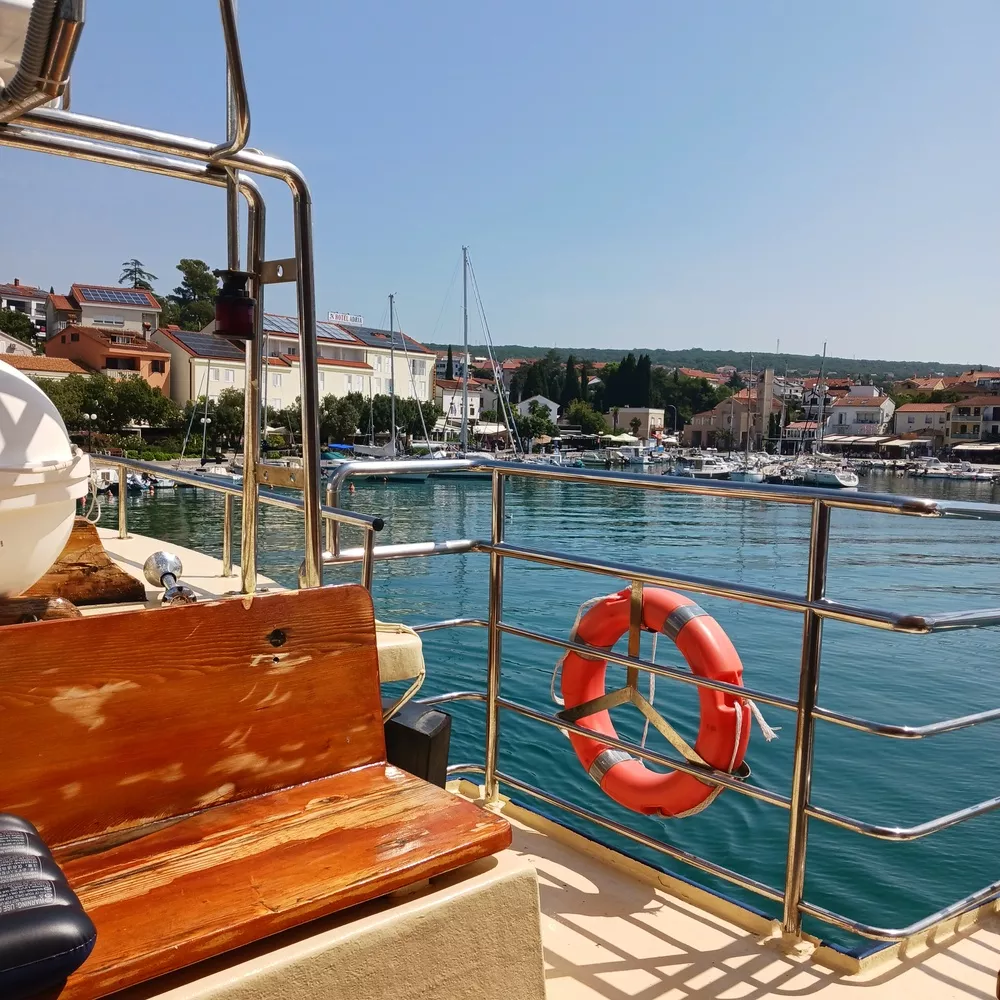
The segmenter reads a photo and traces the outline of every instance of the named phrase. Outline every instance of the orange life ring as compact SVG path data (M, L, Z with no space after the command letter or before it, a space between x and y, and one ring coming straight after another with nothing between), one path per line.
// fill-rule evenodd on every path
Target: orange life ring
M678 817L692 814L708 806L723 788L678 771L659 773L647 769L642 761L595 738L569 733L569 738L584 768L608 796L625 807L641 813ZM664 588L644 588L642 618L644 628L670 636L695 675L742 685L742 664L738 653L721 626L692 600ZM750 733L750 709L746 701L720 691L699 687L700 727L694 749L706 763L730 773L742 764ZM630 589L603 598L582 617L573 640L609 650L629 631ZM567 710L604 695L607 660L589 658L570 650L564 657L562 668L562 693ZM580 719L577 724L599 735L618 737L607 710Z

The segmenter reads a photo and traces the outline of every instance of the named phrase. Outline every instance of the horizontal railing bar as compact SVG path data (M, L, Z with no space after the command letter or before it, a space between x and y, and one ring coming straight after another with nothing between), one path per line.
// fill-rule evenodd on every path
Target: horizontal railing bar
M887 841L906 842L916 840L1000 808L1000 795L911 827L890 826L874 824L848 817L826 808L810 804L806 808L806 814L812 818L870 837Z
M736 586L709 579L680 574L667 575L631 565L577 557L561 553L502 543L495 545L481 541L476 547L481 551L496 552L502 556L556 567L680 589L781 610L797 612L813 611L821 617L880 629L913 634L977 627L1000 622L1000 609L964 613L966 620L961 622L962 615L938 616L933 619L854 606L825 599L813 601L787 593L751 586Z
M413 626L414 631L421 633L456 627L488 627L488 622L482 619L470 618L455 618Z
M823 907L803 901L800 905L800 912L864 937L877 940L894 941L906 939L922 933L940 923L987 904L1000 897L1000 881L997 881L903 928L893 929L879 927L850 919Z
M466 773L471 774L485 774L485 766L476 764L455 764L449 765L446 769L446 775Z
M568 732L598 740L602 744L625 751L646 761L688 774L703 782L721 786L770 804L788 809L790 804L787 797L773 791L745 783L720 770L701 766L681 759L666 756L646 749L632 742L602 734L598 735L594 731L559 718L541 713L505 698L497 698L498 705L532 720Z
M516 637L533 640L591 657L597 656L624 667L635 667L652 674L695 686L716 690L793 711L797 709L796 701L727 682L701 676L682 669L659 664L640 658L632 658L624 654L578 642L574 642L500 622L498 626L502 632Z
M692 685L720 691L787 710L797 711L797 701L750 688L693 674L683 669L659 664L581 643L573 642L501 622L498 627L507 634L544 643L589 656L598 656L618 665L635 667L653 674ZM816 707L813 716L823 721L879 736L901 739L922 739L943 733L957 731L987 722L1000 720L1000 708L921 726L909 726L878 723Z
M190 473L132 459L124 459L99 455L93 455L92 464L116 468L120 466L133 471L146 473L198 488L242 498L242 488L224 480L210 475ZM380 517L326 506L321 506L322 517L368 530L382 531L384 520ZM270 506L297 511L305 509L302 498L285 496L266 489L259 489L260 501Z
M486 702L486 697L485 693L471 690L455 691L413 699L413 703L426 706L430 706L461 701L475 701Z
M873 722L822 708L817 706L813 713L815 718L820 720L881 737L910 740L923 739L946 733L958 731L985 723L1000 720L1000 708L990 710L919 726L896 725Z
M441 555L460 554L476 551L478 543L472 540L449 540L436 542L405 543L377 546L373 549L374 559L379 560L389 560ZM364 554L363 547L342 548L338 555L328 551L323 553L323 563L329 565L361 561Z
M499 771L496 775L500 781L510 787L570 813L641 845L673 858L706 873L722 879L778 903L784 902L781 892L765 884L666 843L654 839L551 794Z

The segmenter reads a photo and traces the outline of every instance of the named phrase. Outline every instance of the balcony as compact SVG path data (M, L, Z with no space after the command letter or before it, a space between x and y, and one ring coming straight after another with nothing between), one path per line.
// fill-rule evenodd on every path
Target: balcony
M949 435L949 439L953 441L977 441L980 439L980 435L978 431L974 432L954 432Z
M141 377L140 371L138 367L134 369L108 368L102 368L101 373L113 379L121 379L133 376Z

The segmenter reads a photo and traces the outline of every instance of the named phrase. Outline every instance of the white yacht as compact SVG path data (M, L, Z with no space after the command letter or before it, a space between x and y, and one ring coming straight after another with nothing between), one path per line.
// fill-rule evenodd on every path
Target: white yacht
M845 466L814 465L804 469L802 473L803 484L808 485L829 488L857 488L859 484L858 475L852 470Z
M711 454L702 454L683 458L676 474L680 476L708 479L731 479L733 470L733 466L719 456Z

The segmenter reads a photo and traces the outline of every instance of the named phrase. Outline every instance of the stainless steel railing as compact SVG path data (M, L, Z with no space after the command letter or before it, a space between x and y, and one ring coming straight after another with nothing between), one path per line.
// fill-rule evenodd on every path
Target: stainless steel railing
M92 465L117 469L119 479L118 502L118 534L121 539L128 538L127 515L127 471L143 473L171 480L178 484L201 488L224 495L222 556L223 576L232 576L232 506L234 497L244 498L244 487L214 476L165 467L161 465L113 456L92 455ZM385 527L382 517L363 514L321 504L318 513L322 522L347 525L364 530L364 546L352 551L352 559L343 561L360 561L362 565L362 583L370 592L375 558L374 536ZM283 509L303 512L307 506L304 498L279 493L258 487L255 491L259 503ZM254 572L256 577L256 553L254 544ZM253 519L253 531L256 532L256 515Z
M483 774L487 798L496 799L501 784L783 906L783 931L799 937L804 914L853 933L879 940L901 940L1000 897L999 880L903 928L877 927L813 904L803 899L809 821L823 822L867 837L895 841L917 840L999 808L999 796L910 827L874 824L811 803L815 721L891 739L923 739L1000 720L1000 707L922 726L873 721L826 709L817 704L823 624L829 619L901 633L920 634L1000 625L1000 607L936 615L874 609L830 600L825 595L831 511L841 509L924 517L1000 520L1000 507L884 495L687 479L479 460L360 462L341 465L328 486L327 503L335 506L341 485L352 475L392 475L398 472L442 472L461 469L490 470L492 477L491 539L376 546L371 555L376 560L471 552L490 555L488 618L446 620L416 626L419 633L466 626L487 629L486 690L452 692L423 699L424 705L476 700L485 704L485 763L454 765L449 773ZM657 765L675 769L789 812L784 886L771 886L566 801L498 769L498 737L502 712L511 712L538 724L589 736L590 730L503 697L501 686L502 638L505 634L591 655L684 684L723 691L796 713L792 782L787 794L747 784L727 773L695 764L679 756L655 752L627 740L601 736L602 742ZM509 478L527 478L809 506L811 513L808 568L802 595L514 545L504 540L505 486ZM503 620L503 567L508 558L620 578L635 584L666 586L803 615L798 694L796 700L701 677L633 656L610 652L513 625ZM363 551L340 548L337 522L328 522L326 562L343 563L363 558Z

